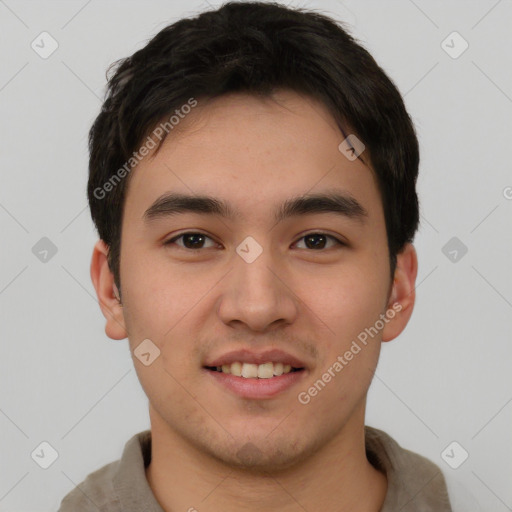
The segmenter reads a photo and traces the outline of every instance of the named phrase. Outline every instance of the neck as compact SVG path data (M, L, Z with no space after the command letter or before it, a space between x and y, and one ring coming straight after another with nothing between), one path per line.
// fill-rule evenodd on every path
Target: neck
M228 466L193 446L175 432L151 409L152 453L151 464L145 469L148 482L157 500L165 512L180 510L188 511L231 512L243 510L247 512L266 510L284 512L302 512L306 510L334 510L342 512L379 512L385 497L387 488L386 476L374 468L367 460L364 439L364 407L361 413L347 423L338 436L300 464L279 472L262 474Z

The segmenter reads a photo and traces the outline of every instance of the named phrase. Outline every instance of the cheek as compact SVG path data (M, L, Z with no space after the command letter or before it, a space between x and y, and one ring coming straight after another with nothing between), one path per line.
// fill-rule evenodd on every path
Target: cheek
M123 256L123 273L121 277L123 293L125 300L125 314L129 331L135 335L158 339L162 341L172 339L175 334L180 331L182 321L196 305L200 297L206 293L211 286L207 279L202 280L194 279L190 272L184 273L179 266L171 266L159 258L151 259L141 251L134 249Z
M352 337L356 337L361 331L375 323L383 309L386 299L387 287L388 286L386 270L374 268L381 263L369 261L366 265L360 258L358 263L338 269L322 279L317 278L302 283L302 295L307 298L305 302L329 328L327 331L338 340L347 340Z
M381 331L375 331L375 326L380 317L385 303L388 282L386 268L381 258L374 258L370 252L332 274L329 281L324 283L305 283L304 289L317 290L312 298L310 307L321 320L319 324L326 337L319 341L324 346L322 361L314 373L312 381L329 382L321 393L322 397L317 403L317 407L329 407L329 403L346 403L346 407L352 407L366 392L377 364L380 351Z
M122 285L124 298L124 315L129 334L130 347L133 352L143 340L148 339L155 344L160 352L154 363L147 367L134 360L140 380L151 396L152 390L158 393L165 388L166 392L179 396L180 386L174 379L186 386L194 374L189 368L198 364L199 358L195 351L192 342L194 326L201 322L198 316L204 307L199 301L213 285L213 277L202 279L195 278L190 272L185 273L176 266L172 267L158 258L149 259L140 249L128 250L123 263Z

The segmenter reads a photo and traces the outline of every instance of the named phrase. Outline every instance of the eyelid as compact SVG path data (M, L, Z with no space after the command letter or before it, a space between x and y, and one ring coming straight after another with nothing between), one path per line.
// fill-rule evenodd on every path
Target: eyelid
M300 241L304 238L311 235L321 235L325 237L334 241L337 246L348 246L348 244L342 239L337 236L332 235L326 232L320 231L312 231L301 235L293 245L294 245ZM329 249L321 249L319 250L315 252L326 252ZM310 252L314 252L316 251L314 250L310 250Z
M338 234L332 234L327 230L312 230L314 231L310 231L300 234L297 240L299 240L307 236L312 235L322 235L328 238L330 238L338 242L343 245L348 245L348 241L345 240L345 238Z
M169 239L163 242L163 245L169 245L173 244L176 240L178 240L186 235L191 235L189 234L197 235L201 235L209 239L218 244L214 238L208 234L202 231L196 230L190 230L179 233L173 236ZM177 246L179 247L186 250L191 251L195 251L193 250L195 249L189 249L185 247ZM200 250L198 249L194 250L197 252Z

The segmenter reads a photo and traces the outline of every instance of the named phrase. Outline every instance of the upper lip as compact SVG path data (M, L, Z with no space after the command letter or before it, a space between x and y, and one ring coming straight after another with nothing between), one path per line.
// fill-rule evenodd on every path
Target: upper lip
M284 365L288 364L294 368L305 368L305 364L298 358L284 351L277 349L266 350L262 352L256 352L252 350L244 349L239 349L222 355L206 363L205 366L214 367L225 365L229 365L235 362L248 363L260 365L268 362L281 363Z

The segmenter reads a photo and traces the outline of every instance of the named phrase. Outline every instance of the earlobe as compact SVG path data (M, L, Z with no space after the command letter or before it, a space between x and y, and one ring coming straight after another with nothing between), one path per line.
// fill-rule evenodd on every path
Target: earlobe
M392 287L387 306L387 313L386 315L389 319L382 332L382 341L390 341L398 336L405 328L412 314L415 302L415 285L417 274L418 265L416 252L414 246L408 242L397 256L397 263Z
M108 337L112 339L119 340L126 338L127 336L122 305L120 301L119 292L115 284L113 275L108 264L108 247L101 238L95 245L91 261L90 271L91 279L95 288L99 304L106 321L105 331Z

